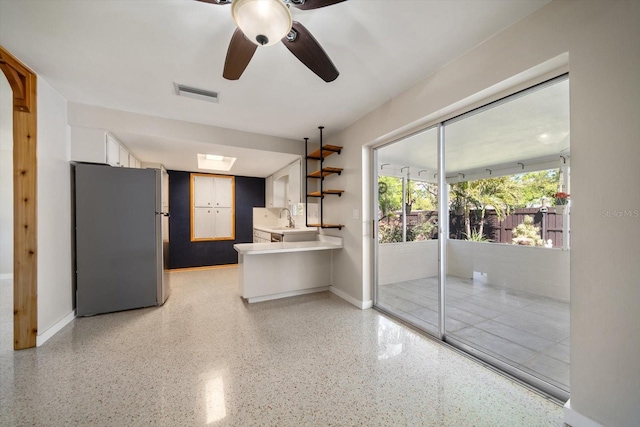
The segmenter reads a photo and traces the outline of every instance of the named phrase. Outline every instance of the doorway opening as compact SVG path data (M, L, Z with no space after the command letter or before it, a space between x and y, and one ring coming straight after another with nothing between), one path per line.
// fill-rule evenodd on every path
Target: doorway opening
M0 74L0 352L13 351L13 270L14 266L13 257L13 112L12 90L4 74Z

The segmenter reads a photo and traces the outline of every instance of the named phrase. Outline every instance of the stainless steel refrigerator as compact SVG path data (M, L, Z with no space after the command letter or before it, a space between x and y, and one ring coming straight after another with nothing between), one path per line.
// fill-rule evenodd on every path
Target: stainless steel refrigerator
M164 304L169 295L168 268L169 219L168 202L168 176L166 171L158 169L119 168L103 165L78 163L74 165L75 209L75 258L76 280L76 307L78 316L86 316Z

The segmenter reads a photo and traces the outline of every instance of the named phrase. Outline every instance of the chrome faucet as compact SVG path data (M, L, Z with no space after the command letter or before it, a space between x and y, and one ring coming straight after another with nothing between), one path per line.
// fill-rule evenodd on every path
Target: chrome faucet
M279 217L282 218L282 213L285 211L287 211L287 219L289 223L288 227L290 228L294 228L295 225L293 220L291 214L290 210L287 208L283 208L280 212Z

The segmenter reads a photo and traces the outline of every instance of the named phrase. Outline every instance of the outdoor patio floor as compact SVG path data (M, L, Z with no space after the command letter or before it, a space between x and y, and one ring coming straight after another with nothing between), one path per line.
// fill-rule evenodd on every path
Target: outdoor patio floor
M449 276L447 280L446 297L446 327L447 335L533 375L564 390L569 392L570 348L570 314L568 302L492 285L472 280ZM436 276L379 286L379 307L432 334L437 334L438 314L438 281Z

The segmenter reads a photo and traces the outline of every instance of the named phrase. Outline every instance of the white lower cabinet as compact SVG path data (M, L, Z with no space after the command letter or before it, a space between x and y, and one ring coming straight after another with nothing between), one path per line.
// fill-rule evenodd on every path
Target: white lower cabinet
M263 231L255 229L253 231L253 243L266 243L271 242L271 234L268 232Z
M219 208L211 209L215 211L214 222L214 231L215 229L214 237L217 238L227 237L233 235L232 228L233 223L232 218L232 211L230 207L228 208Z
M194 239L208 239L227 238L232 235L233 220L232 215L231 208L202 208L194 207L193 235Z
M211 238L214 233L214 217L212 208L198 208L194 208L193 235L194 239L200 239Z

